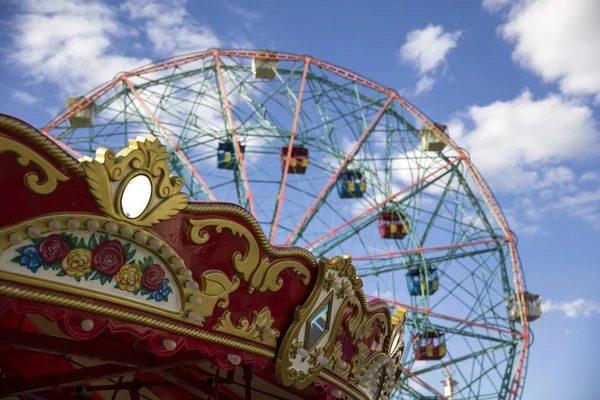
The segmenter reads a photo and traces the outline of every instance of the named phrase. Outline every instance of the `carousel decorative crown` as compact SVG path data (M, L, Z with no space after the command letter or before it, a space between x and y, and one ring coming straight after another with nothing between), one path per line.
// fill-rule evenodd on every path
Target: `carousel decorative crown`
M241 399L258 398L387 399L399 375L403 345L404 309L393 314L385 303L367 302L349 255L316 261L310 252L296 247L273 247L253 217L238 205L215 202L193 202L182 192L184 180L169 174L168 151L155 136L139 137L118 153L104 147L97 150L95 158L74 159L45 136L27 124L7 116L0 116L0 185L3 195L0 211L0 327L3 338L0 345L34 352L36 362L24 364L15 356L9 358L0 381L0 397L47 393L50 387L67 389L82 382L95 382L121 375L156 397ZM55 373L44 354L70 354L88 362L66 363Z

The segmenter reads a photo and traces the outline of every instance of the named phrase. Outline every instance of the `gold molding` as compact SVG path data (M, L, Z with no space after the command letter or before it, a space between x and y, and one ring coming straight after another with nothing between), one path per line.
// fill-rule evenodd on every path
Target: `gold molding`
M247 246L245 255L238 251L232 257L232 265L235 271L239 273L244 281L248 282L248 292L252 293L256 288L259 292L272 291L278 291L283 285L283 279L278 276L284 269L290 269L297 275L302 276L302 283L307 286L310 281L310 272L302 263L292 260L279 260L271 262L268 256L260 257L259 245L249 230L237 222L223 218L195 219L189 217L188 222L190 226L188 233L188 238L190 242L201 245L206 243L210 238L210 234L204 229L210 226L215 228L217 234L221 233L224 228L228 229L235 235L244 239Z
M83 177L84 175L83 170L79 162L69 155L48 137L36 129L29 125L12 117L0 115L0 129L5 129L17 134L40 148L55 160L79 176Z
M55 190L59 182L64 182L70 179L41 156L30 148L5 135L0 134L0 153L5 152L13 152L18 156L17 161L22 166L26 166L31 163L36 165L45 176L45 180L41 183L38 175L34 172L29 172L24 175L24 185L31 191L37 194L44 195L51 193Z
M234 204L222 203L196 203L192 202L182 211L191 214L209 215L218 214L222 216L218 219L226 220L222 215L237 217L241 219L249 227L250 234L268 256L276 258L296 257L304 259L312 267L317 267L317 261L313 254L307 250L302 248L286 247L275 247L270 243L259 224L246 209ZM190 219L199 219L197 215Z
M330 358L330 362L327 368L331 371L339 376L345 380L347 380L350 369L350 365L346 363L346 367L340 367L338 361L342 359L343 351L343 347L342 342L336 342Z
M214 329L216 331L228 334L264 344L271 347L276 347L276 340L280 335L279 331L271 329L274 320L268 307L264 307L260 312L254 311L253 316L252 323L249 322L247 318L241 318L235 327L231 320L231 312L228 310L224 312ZM266 335L264 331L266 328L271 330L272 335Z
M51 214L30 219L17 224L0 229L0 252L14 245L9 241L14 233L21 241L31 237L29 233L36 229L39 235L54 232L69 231L69 225L78 225L77 231L84 231L107 234L134 243L156 255L163 263L175 279L174 284L180 297L181 309L177 312L172 312L128 299L115 297L108 293L96 291L83 287L70 286L25 275L17 274L7 271L0 270L0 278L15 282L22 283L78 295L96 298L124 306L137 308L147 312L195 324L201 327L202 323L191 320L188 314L191 310L204 318L212 315L216 306L223 308L228 306L228 295L239 287L239 280L236 276L231 280L221 271L205 271L200 278L202 285L198 290L190 290L185 285L186 278L181 275L181 268L186 269L183 261L170 246L163 241L159 236L148 230L131 225L124 221L118 221L93 214ZM193 301L193 297L200 297L202 301L198 304ZM143 241L139 240L140 236L144 237Z
M169 166L167 162L169 155L166 151L166 146L160 144L157 138L153 136L129 139L129 147L125 148L118 153L106 148L99 148L96 152L96 159L85 157L80 161L85 173L89 189L101 211L118 220L127 221L139 226L147 227L167 219L186 207L188 200L187 194L180 192L184 184L184 179L169 174ZM126 216L121 204L124 191L131 180L137 176L145 176L151 184L151 194L144 210L140 215L132 218Z
M269 358L274 358L275 354L273 350L257 346L204 331L198 329L194 327L183 325L142 314L138 312L122 310L82 299L31 289L13 286L0 282L0 295L70 308L92 313L110 318L115 318L131 323L135 323L153 328L207 341L210 342L249 352Z
M32 276L18 274L0 269L0 279L39 287L90 298L94 298L127 307L133 307L154 314L189 322L185 313L186 301L185 290L182 279L176 272L176 268L173 262L175 257L169 257L164 253L169 247L157 236L148 231L141 230L147 237L147 242L153 240L163 244L159 250L152 249L148 246L135 241L131 238L140 230L122 222L118 225L111 219L91 214L53 214L30 219L17 224L0 229L0 251L15 246L9 241L12 234L18 235L22 241L30 237L31 228L37 228L40 235L56 232L68 231L69 221L75 221L79 226L78 231L87 231L91 233L105 233L111 236L124 239L150 251L160 259L173 276L175 288L173 295L180 295L181 309L177 312L170 311L128 299L116 297L109 293L101 292L85 287L72 286L42 279ZM87 227L89 220L97 223L98 229L94 232ZM122 234L124 227L130 227L132 234L128 237ZM106 226L111 223L115 226L116 232L108 232ZM50 220L57 224L54 230L50 229Z
M278 353L275 370L277 379L285 386L293 386L297 389L303 389L312 383L317 376L323 371L323 366L319 364L310 367L307 372L293 368L293 364L289 356L292 345L307 322L308 318L321 303L318 302L325 285L327 271L336 270L340 276L348 277L354 287L358 288L362 287L362 282L355 274L356 270L351 264L351 257L346 255L341 257L336 257L331 260L324 258L320 259L316 282L308 299L302 307L297 307L294 314L294 320L285 335ZM341 321L348 299L344 297L341 301L336 314L330 314L333 319L330 323L329 335L326 343L319 347L324 357L330 357L341 326ZM312 346L310 353L317 348Z

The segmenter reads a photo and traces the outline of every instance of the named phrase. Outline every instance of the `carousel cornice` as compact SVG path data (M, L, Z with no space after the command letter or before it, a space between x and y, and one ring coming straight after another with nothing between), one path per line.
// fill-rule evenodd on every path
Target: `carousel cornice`
M9 116L0 116L0 183L6 199L0 213L0 317L7 312L39 314L59 323L62 332L78 340L90 340L106 332L129 332L148 342L148 351L167 357L183 350L199 350L208 355L212 363L225 370L242 365L274 366L274 384L292 390L297 397L309 386L317 386L326 398L387 399L399 374L403 345L404 312L400 309L393 315L385 303L368 303L349 255L317 261L309 251L294 247L273 247L252 215L237 205L214 202L192 202L182 190L184 180L170 174L167 149L155 136L139 137L118 153L101 147L94 158L73 159L49 138L27 124ZM132 211L127 211L123 200L134 191L146 201Z

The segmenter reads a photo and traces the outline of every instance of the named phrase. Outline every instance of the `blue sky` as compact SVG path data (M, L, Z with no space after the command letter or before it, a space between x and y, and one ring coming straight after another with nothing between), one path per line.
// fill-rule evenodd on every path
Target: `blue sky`
M593 341L600 326L600 275L594 250L600 236L600 138L598 122L600 118L600 4L594 0L516 0L391 2L337 1L282 2L278 1L172 1L173 21L157 20L145 11L159 0L113 1L48 1L42 6L33 1L13 1L7 6L0 43L2 61L0 110L42 127L64 107L64 97L86 92L123 71L157 60L212 47L268 49L309 55L356 72L402 94L434 120L448 123L451 136L466 150L491 186L519 239L519 248L529 290L541 294L546 302L544 317L533 323L535 342L531 351L524 399L597 399L600 386L595 376L600 349Z

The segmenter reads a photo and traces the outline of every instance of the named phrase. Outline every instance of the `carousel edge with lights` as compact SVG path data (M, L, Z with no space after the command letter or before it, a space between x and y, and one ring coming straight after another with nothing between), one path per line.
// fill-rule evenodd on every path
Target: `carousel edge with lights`
M10 116L0 116L0 186L4 195L0 215L0 397L59 398L85 393L98 400L123 390L132 398L196 398L241 399L260 398L387 399L399 376L403 349L404 310L399 308L393 316L385 302L367 301L349 256L317 260L308 251L294 247L273 247L251 214L237 205L215 202L193 202L182 192L183 180L169 173L166 148L154 137L139 137L120 152L99 148L95 158L74 159L38 130Z

